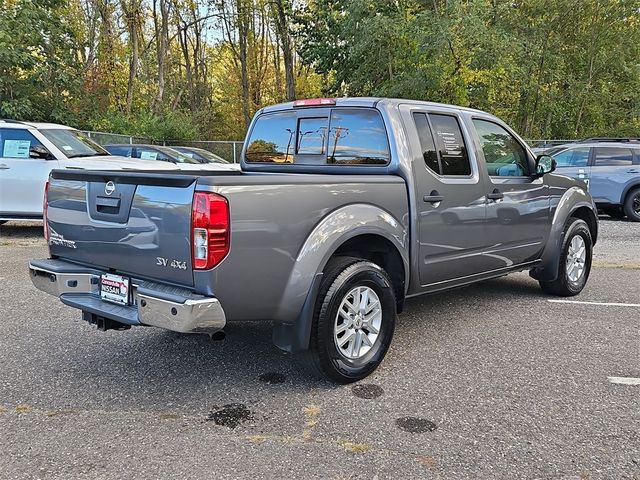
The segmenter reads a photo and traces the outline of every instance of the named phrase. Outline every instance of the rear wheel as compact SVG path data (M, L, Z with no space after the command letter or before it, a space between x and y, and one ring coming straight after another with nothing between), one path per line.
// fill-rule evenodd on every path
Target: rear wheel
M564 232L557 279L551 282L540 281L541 289L547 293L559 296L573 296L579 294L585 286L591 268L593 243L590 231L585 221L577 218L572 217L568 221Z
M390 278L382 268L369 261L353 257L336 257L330 261L325 270L317 302L313 320L309 350L304 353L304 361L317 373L339 383L349 383L362 379L374 371L384 358L392 339L395 327L396 305L394 290Z
M640 187L627 194L624 205L624 212L629 220L633 221L640 222Z

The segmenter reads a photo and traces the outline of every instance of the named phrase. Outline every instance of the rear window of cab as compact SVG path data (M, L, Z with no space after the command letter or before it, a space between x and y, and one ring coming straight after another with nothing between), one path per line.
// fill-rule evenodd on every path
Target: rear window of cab
M377 110L368 108L327 108L315 110L310 114L304 110L290 110L263 114L257 118L249 137L245 156L248 163L306 164L313 165L388 165L390 158L389 145L382 117Z

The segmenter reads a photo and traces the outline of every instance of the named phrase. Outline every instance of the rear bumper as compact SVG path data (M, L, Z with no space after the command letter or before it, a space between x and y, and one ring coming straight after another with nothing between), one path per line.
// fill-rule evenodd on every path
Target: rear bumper
M59 298L65 304L79 309L88 314L118 322L127 325L149 325L183 333L213 333L222 329L226 323L225 313L218 299L194 294L187 290L141 280L131 279L132 291L132 306L122 306L101 301L99 288L101 271L83 267L67 262L52 259L34 260L29 263L30 277L36 288Z

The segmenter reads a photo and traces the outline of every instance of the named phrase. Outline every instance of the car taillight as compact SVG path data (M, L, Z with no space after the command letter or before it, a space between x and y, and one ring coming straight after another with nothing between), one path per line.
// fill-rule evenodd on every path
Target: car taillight
M199 270L211 269L220 263L229 252L230 242L230 230L229 207L227 199L214 193L196 192L193 197L192 212L192 250L193 268Z
M49 182L46 182L44 190L43 205L43 221L44 237L48 244L49 239L48 216L48 198Z

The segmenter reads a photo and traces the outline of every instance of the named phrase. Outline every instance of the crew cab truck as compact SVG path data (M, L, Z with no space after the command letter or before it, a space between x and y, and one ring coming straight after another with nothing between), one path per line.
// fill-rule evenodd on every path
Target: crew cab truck
M216 334L230 321L273 321L273 342L283 350L297 353L312 368L337 382L353 382L370 374L382 360L392 340L396 316L408 297L445 290L527 269L547 293L564 296L579 294L588 279L598 226L595 206L583 182L552 173L555 166L551 156L536 157L522 139L500 119L481 111L421 101L377 98L305 99L264 108L254 116L243 150L241 172L161 173L54 171L49 179L45 226L51 258L29 262L33 284L83 312L83 318L103 329L150 325L181 332Z

